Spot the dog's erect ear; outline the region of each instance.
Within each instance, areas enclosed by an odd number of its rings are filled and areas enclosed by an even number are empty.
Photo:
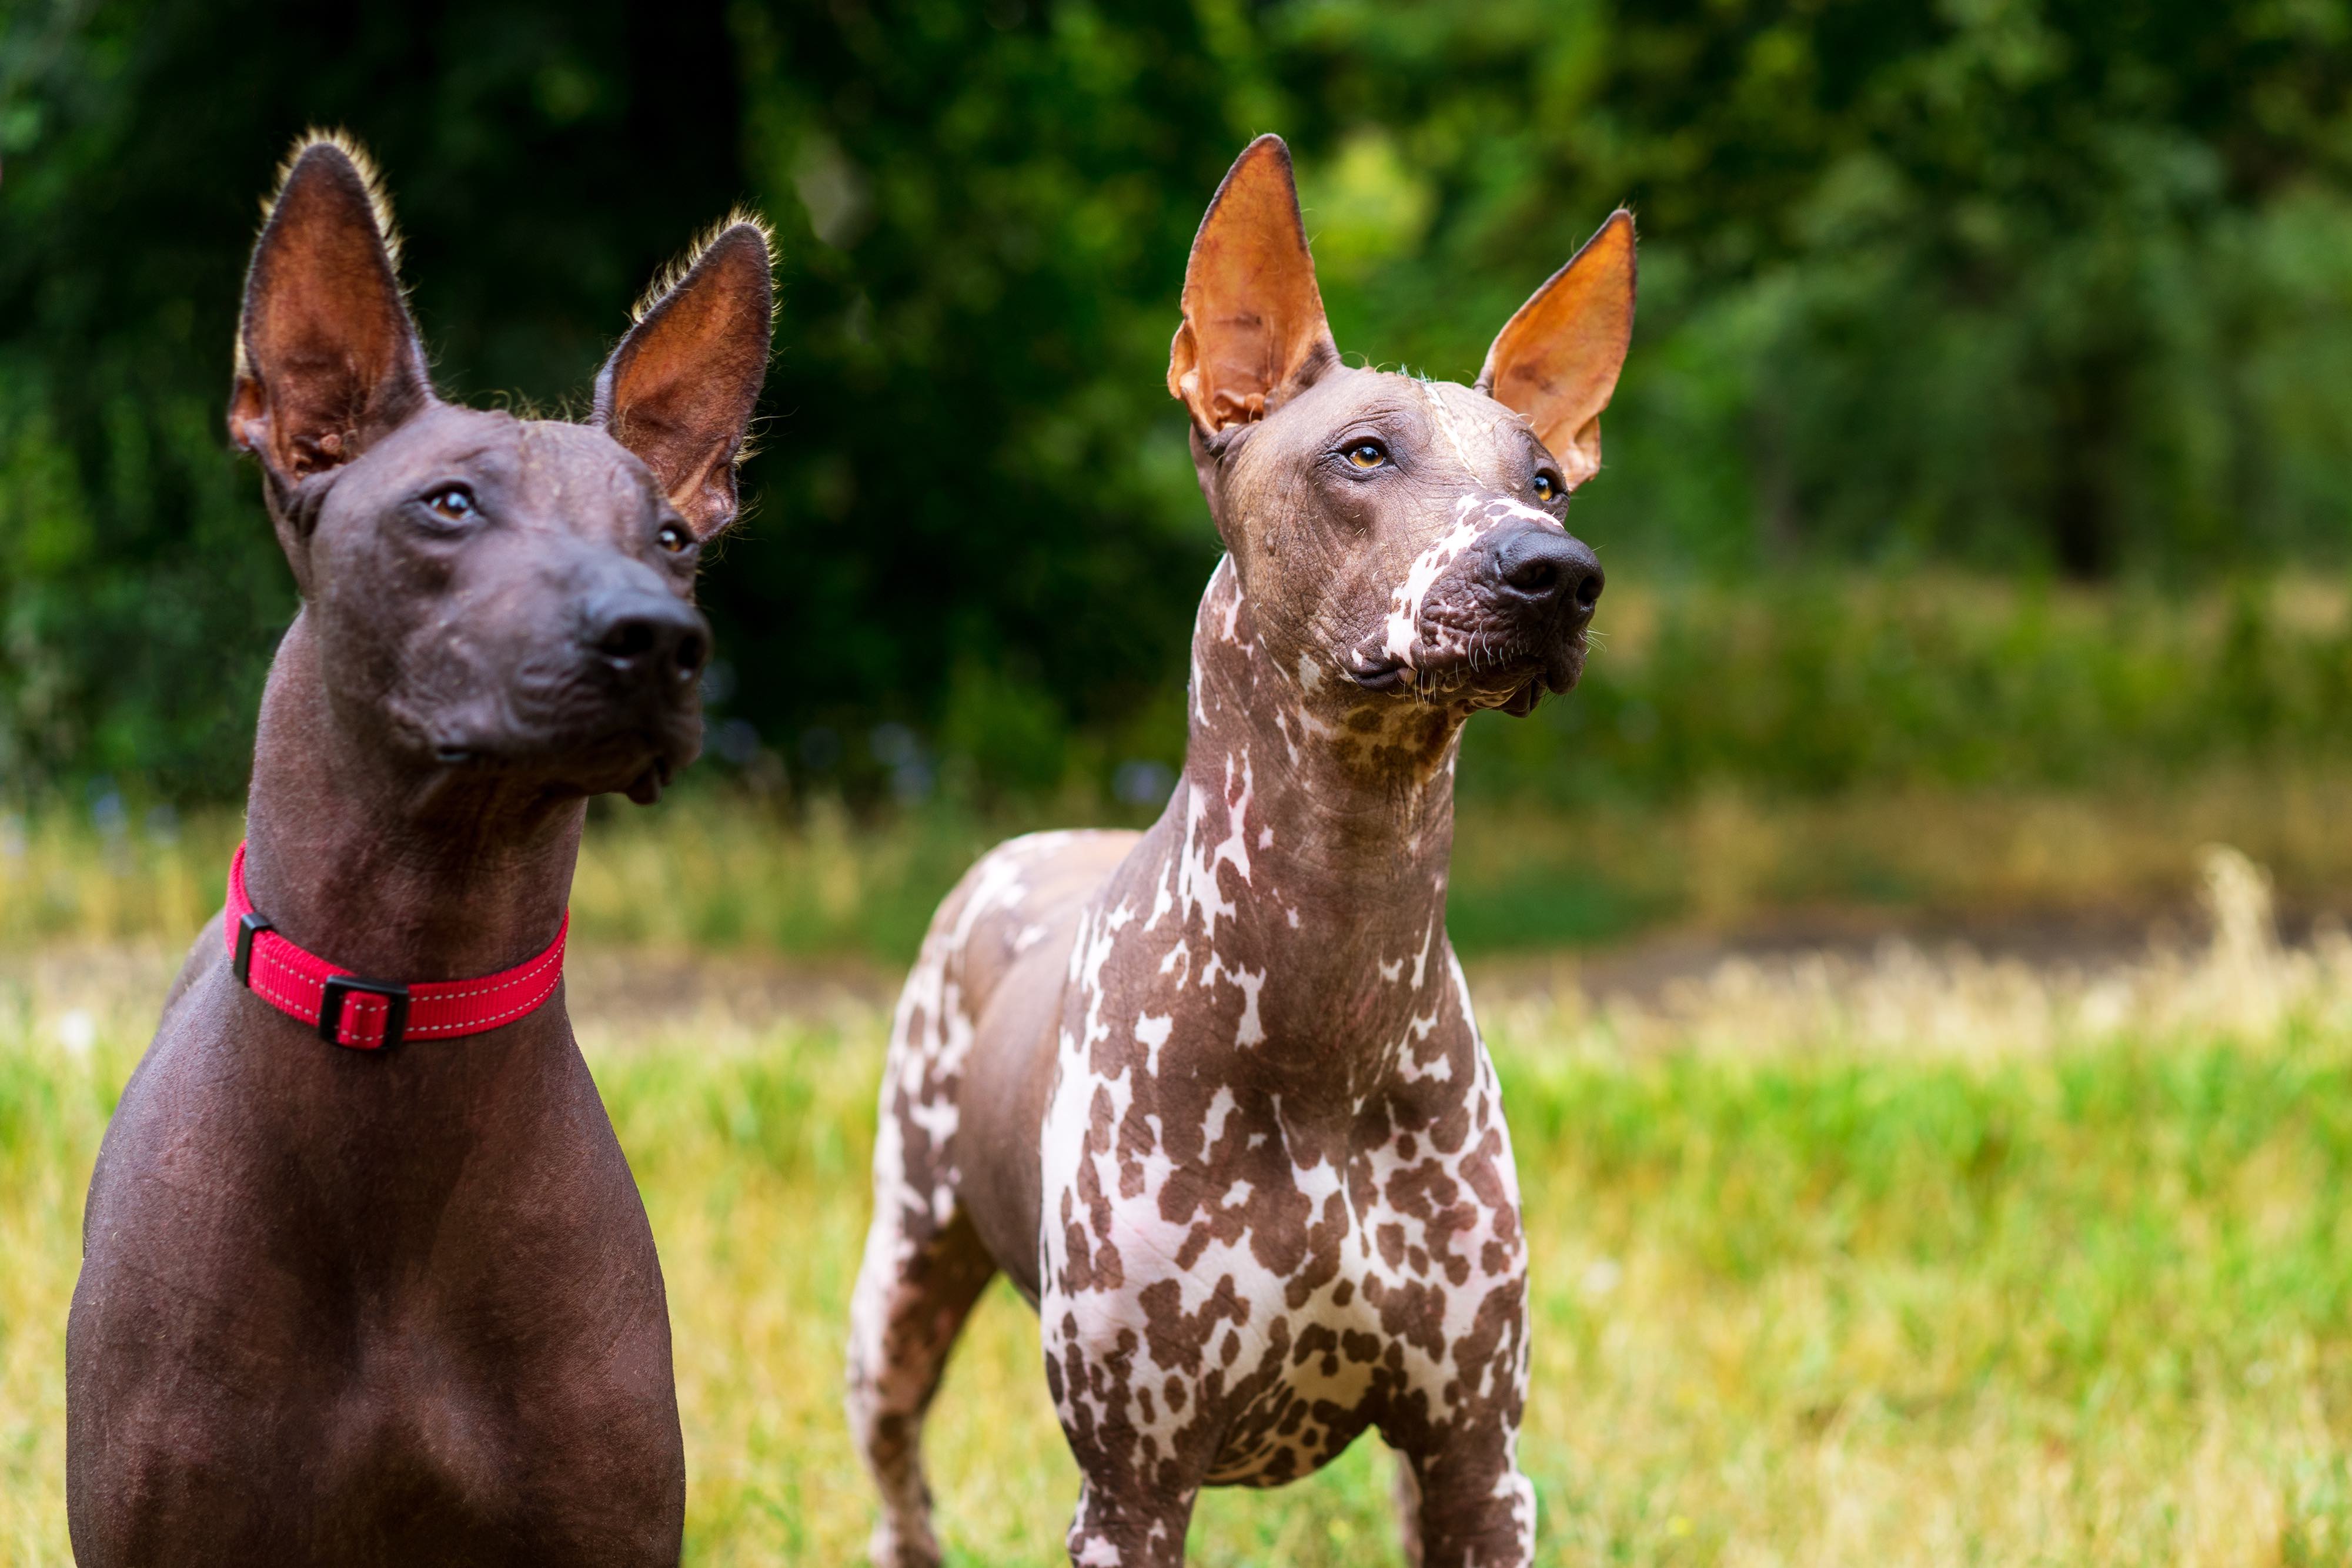
[[[707,538],[733,520],[739,508],[735,471],[766,371],[771,341],[773,289],[769,232],[759,220],[739,214],[721,223],[680,267],[656,283],[637,309],[636,321],[598,373],[592,421],[645,462],[698,537]]]
[[[1629,347],[1635,306],[1635,235],[1633,215],[1622,207],[1607,220],[1598,233],[1513,316],[1493,343],[1475,387],[1528,419],[1538,435],[1563,465],[1565,483],[1572,490],[1599,470],[1601,460],[1599,416],[1611,399]]]
[[[1202,222],[1192,251],[1181,295],[1182,321],[1173,340],[1168,379],[1170,392],[1186,404],[1198,428],[1210,434],[1262,417],[1269,396],[1310,381],[1339,358],[1325,316],[1300,215],[1289,154],[1281,138],[1268,133],[1251,143],[1230,170]]]
[[[373,169],[359,148],[336,135],[307,136],[289,161],[253,256],[244,295],[228,427],[233,444],[257,454],[281,485],[348,462],[392,428],[429,404],[433,396],[421,344],[404,303],[396,273],[397,243]]]

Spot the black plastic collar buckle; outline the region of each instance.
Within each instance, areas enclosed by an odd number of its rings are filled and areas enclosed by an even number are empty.
[[[258,933],[275,930],[272,923],[257,912],[249,911],[241,917],[234,951],[233,970],[238,981],[251,989],[250,968],[254,945]]]
[[[345,998],[353,992],[384,998],[386,1011],[383,1039],[374,1046],[359,1049],[390,1050],[404,1039],[409,1011],[410,997],[407,987],[401,983],[368,979],[354,976],[340,975],[328,977],[323,984],[319,1027],[320,1038],[329,1043],[341,1045],[340,1029]]]

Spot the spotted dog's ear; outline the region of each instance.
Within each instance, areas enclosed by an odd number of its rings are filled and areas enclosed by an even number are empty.
[[[1491,347],[1475,388],[1527,417],[1538,435],[1563,465],[1565,482],[1571,490],[1597,472],[1601,460],[1598,417],[1612,397],[1629,346],[1635,305],[1635,233],[1632,213],[1621,208],[1611,215],[1595,235],[1509,319]]]
[[[312,133],[299,142],[285,166],[250,264],[238,332],[236,373],[226,425],[233,444],[257,454],[280,486],[350,461],[393,428],[433,402],[422,346],[403,297],[396,272],[397,241],[375,172],[362,150],[337,133]]]
[[[644,461],[698,538],[708,539],[733,520],[739,509],[735,470],[768,365],[774,298],[769,231],[760,220],[739,212],[719,225],[679,265],[656,282],[637,308],[635,322],[598,373],[591,421]]]
[[[1191,254],[1181,299],[1183,319],[1173,340],[1167,385],[1202,432],[1211,434],[1261,418],[1271,397],[1309,383],[1337,359],[1301,221],[1290,157],[1281,138],[1268,133],[1251,143],[1229,171],[1204,216]]]

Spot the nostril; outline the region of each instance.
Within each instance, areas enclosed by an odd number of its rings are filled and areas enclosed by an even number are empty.
[[[1606,578],[1590,549],[1555,526],[1530,525],[1508,528],[1495,538],[1490,568],[1496,589],[1525,612],[1589,617],[1599,600]]]
[[[670,699],[693,684],[710,659],[712,649],[709,630],[698,612],[665,593],[621,592],[599,596],[583,608],[582,649],[629,685]]]
[[[1557,586],[1559,573],[1557,562],[1541,556],[1534,556],[1517,562],[1505,572],[1505,580],[1512,588],[1531,597],[1549,597]]]
[[[640,618],[630,618],[616,622],[608,628],[596,644],[600,652],[617,662],[633,663],[644,657],[653,650],[658,639],[656,628],[650,621]]]

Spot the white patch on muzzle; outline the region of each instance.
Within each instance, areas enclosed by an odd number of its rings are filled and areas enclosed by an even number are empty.
[[[1532,521],[1559,530],[1559,522],[1548,514],[1507,497],[1472,495],[1456,499],[1454,522],[1444,535],[1414,559],[1392,597],[1386,622],[1382,652],[1417,674],[1423,658],[1422,625],[1425,603],[1432,590],[1491,529],[1516,520]],[[1430,648],[1429,653],[1445,653],[1445,648]]]

